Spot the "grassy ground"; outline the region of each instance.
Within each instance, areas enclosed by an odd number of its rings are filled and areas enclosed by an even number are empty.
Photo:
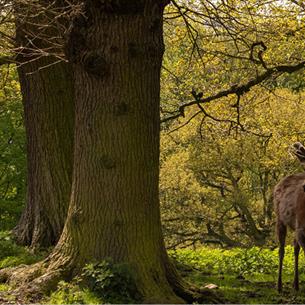
[[[229,274],[219,275],[215,275],[205,274],[198,271],[194,271],[188,273],[185,277],[189,282],[194,283],[200,286],[204,286],[211,283],[215,284],[219,287],[219,291],[223,296],[225,300],[225,303],[236,304],[305,304],[305,281],[301,281],[301,289],[299,293],[295,295],[290,282],[286,282],[285,285],[283,294],[279,295],[276,290],[275,280],[273,276],[252,276],[246,277],[227,275]]]
[[[181,273],[186,280],[200,287],[204,287],[208,284],[214,284],[219,287],[214,291],[222,296],[225,303],[232,304],[305,304],[305,267],[303,254],[300,259],[300,292],[296,294],[292,289],[293,273],[293,247],[286,247],[286,254],[284,264],[284,290],[282,294],[278,294],[276,290],[277,268],[278,257],[277,250],[263,249],[258,248],[225,250],[208,248],[202,248],[198,250],[191,250],[187,249],[170,252],[171,257],[175,260]],[[86,287],[79,285],[79,279],[71,283],[61,282],[58,289],[50,296],[45,297],[41,302],[56,304],[96,304],[103,303],[103,298],[97,291],[93,291]],[[42,259],[45,254],[33,255],[25,248],[16,246],[7,233],[0,232],[0,268],[17,266],[21,264],[30,264]],[[12,288],[5,284],[0,284],[0,304],[15,304],[26,300],[17,300]],[[116,299],[115,291],[111,291],[111,296],[118,304],[120,299]],[[105,264],[99,266],[100,270],[97,276],[101,275],[105,268]],[[121,279],[117,284],[122,288],[126,281]],[[126,298],[125,303],[130,302]],[[116,269],[117,275],[120,270]]]
[[[300,291],[296,294],[292,288],[293,274],[293,248],[288,246],[286,249],[286,255],[284,263],[284,273],[283,280],[284,282],[283,293],[279,294],[276,289],[278,256],[277,255],[277,249],[272,250],[255,248],[247,249],[239,249],[225,250],[205,248],[196,251],[190,250],[180,250],[170,254],[177,260],[180,271],[186,280],[201,287],[211,284],[217,285],[219,293],[224,297],[225,303],[236,304],[305,304],[305,271],[303,254],[300,258]]]

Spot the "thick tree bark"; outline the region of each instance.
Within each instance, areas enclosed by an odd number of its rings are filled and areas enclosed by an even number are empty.
[[[21,49],[18,59],[19,63],[18,70],[24,107],[24,119],[26,131],[27,149],[27,186],[26,205],[19,223],[14,231],[17,241],[21,244],[31,246],[32,248],[47,247],[56,243],[61,235],[67,213],[71,189],[73,158],[74,106],[74,90],[71,66],[64,62],[56,63],[57,59],[53,56],[41,57],[31,53],[27,48],[29,44],[29,33],[39,31],[31,22],[37,22],[37,16],[35,20],[29,19],[28,23],[20,20],[17,24],[17,42]],[[46,41],[32,38],[37,48],[36,52],[46,46]]]
[[[145,0],[147,1],[122,1],[110,2],[87,1],[85,9],[86,17],[80,16],[75,20],[67,48],[67,55],[74,65],[76,95],[75,114],[75,142],[72,192],[67,220],[60,241],[46,262],[47,270],[42,280],[53,276],[58,280],[58,274],[67,277],[77,274],[87,262],[110,259],[115,263],[124,263],[130,266],[138,290],[144,303],[181,303],[182,299],[192,300],[191,293],[185,289],[167,256],[161,230],[158,187],[159,175],[159,128],[160,72],[164,46],[162,36],[162,16],[164,5],[161,1]]]

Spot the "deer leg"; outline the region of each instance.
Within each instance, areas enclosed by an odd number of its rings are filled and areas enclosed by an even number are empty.
[[[294,279],[293,286],[296,291],[300,290],[299,289],[299,281],[298,264],[299,254],[300,250],[300,246],[297,240],[298,239],[294,239],[294,257],[295,261],[294,270]]]
[[[285,242],[287,231],[287,227],[282,223],[278,223],[277,226],[277,232],[279,243],[279,261],[278,278],[277,289],[278,287],[278,292],[282,292],[282,272],[283,262],[285,251]]]

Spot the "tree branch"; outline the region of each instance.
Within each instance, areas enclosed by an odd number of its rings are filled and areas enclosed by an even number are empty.
[[[185,117],[185,109],[189,107],[194,105],[198,105],[211,102],[211,101],[219,99],[223,97],[226,97],[230,95],[235,94],[240,96],[249,91],[253,87],[259,84],[268,79],[272,76],[278,73],[292,73],[300,70],[305,67],[305,60],[295,65],[281,65],[273,67],[268,69],[263,73],[255,78],[248,81],[247,83],[238,85],[234,85],[230,88],[226,90],[221,91],[214,95],[204,98],[196,98],[195,100],[180,106],[176,114],[168,117],[161,120],[161,123],[181,117]]]

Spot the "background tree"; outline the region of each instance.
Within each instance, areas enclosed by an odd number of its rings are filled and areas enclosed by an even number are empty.
[[[302,95],[292,93],[302,91],[304,70],[297,72],[297,77],[285,73],[300,63],[298,70],[303,68],[304,47],[302,48],[304,33],[299,17],[303,9],[294,4],[275,1],[255,3],[242,1],[211,3],[205,0],[200,8],[194,3],[175,2],[172,8],[166,13],[169,19],[165,27],[166,43],[171,46],[165,55],[164,64],[165,68],[162,77],[162,103],[163,125],[161,186],[162,213],[167,240],[170,247],[191,245],[198,242],[214,242],[229,246],[236,246],[246,244],[262,244],[271,239],[269,235],[272,224],[272,204],[271,189],[279,177],[297,169],[296,164],[286,158],[288,145],[297,140],[301,140],[304,133],[302,126]],[[181,117],[178,122],[172,123],[167,119]],[[249,92],[250,88],[260,83],[260,88],[254,88]],[[279,86],[290,90],[278,90]],[[189,112],[187,107],[193,107]]]
[[[221,1],[214,3],[207,1],[194,2],[190,1],[172,1],[173,5],[167,16],[170,20],[165,28],[165,33],[168,43],[176,42],[168,51],[164,65],[168,72],[164,74],[166,84],[170,84],[171,88],[166,86],[164,91],[166,95],[162,104],[163,121],[185,116],[184,110],[194,105],[198,107],[198,116],[206,116],[204,109],[208,103],[230,96],[241,96],[250,90],[254,85],[262,84],[270,89],[275,87],[278,80],[286,79],[288,73],[293,73],[304,68],[304,49],[303,45],[304,31],[302,24],[303,8],[290,1],[235,1]]]
[[[177,125],[178,130],[171,132],[165,130],[162,134],[161,149],[162,153],[161,180],[160,185],[163,221],[166,237],[170,247],[213,242],[227,246],[260,245],[271,242],[273,234],[273,218],[272,189],[280,178],[300,169],[299,164],[294,157],[289,157],[289,145],[295,141],[303,140],[304,132],[302,121],[304,114],[304,93],[294,93],[286,89],[278,89],[271,94],[263,88],[257,88],[246,95],[240,105],[240,119],[245,131],[232,128],[225,119],[234,116],[235,109],[227,105],[234,103],[234,100],[223,101],[216,105],[209,105],[209,112],[219,119],[223,117],[224,121],[216,121],[211,118],[205,118],[204,123],[199,119],[194,119],[187,126],[183,127],[183,121]],[[256,133],[248,132],[255,129]]]
[[[60,36],[64,26],[64,21],[60,14],[63,9],[58,1],[53,6],[49,5],[47,12],[41,4],[14,2],[16,20],[15,59],[18,71],[23,101],[27,148],[27,181],[26,204],[20,220],[14,231],[17,241],[24,245],[28,245],[34,248],[47,247],[56,243],[60,236],[66,218],[71,189],[73,153],[74,113],[74,90],[71,66],[59,58],[62,51]]]

